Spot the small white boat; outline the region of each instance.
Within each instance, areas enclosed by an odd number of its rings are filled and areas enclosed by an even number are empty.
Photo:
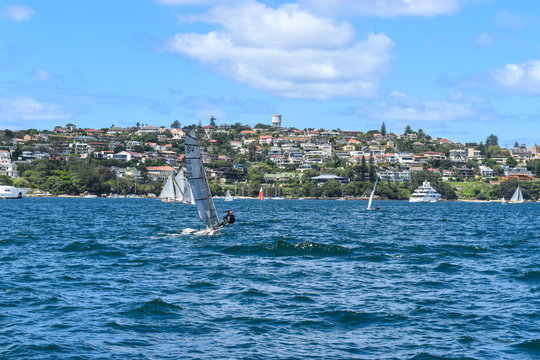
[[[441,195],[435,191],[434,187],[431,187],[430,182],[424,181],[422,185],[414,191],[409,200],[409,202],[436,202],[440,199]]]
[[[229,190],[227,189],[226,195],[224,199],[224,201],[233,201],[233,199],[232,195],[231,195]]]
[[[18,188],[11,186],[4,185],[0,185],[0,199],[18,199],[23,197],[30,189],[28,188]]]
[[[502,197],[501,202],[502,205],[506,205],[507,203],[504,197]]]
[[[83,197],[85,198],[97,198],[98,196],[94,194],[88,194]]]

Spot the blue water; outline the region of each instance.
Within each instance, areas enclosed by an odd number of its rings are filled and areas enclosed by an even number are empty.
[[[10,359],[271,359],[527,359],[540,358],[540,204],[502,205],[498,203],[464,203],[410,204],[406,202],[379,202],[382,211],[365,211],[366,201],[236,200],[230,204],[216,199],[217,210],[233,209],[238,222],[215,237],[197,237],[178,234],[180,229],[200,226],[194,207],[181,204],[167,204],[151,199],[84,199],[26,198],[0,202],[2,229],[0,233],[0,357]]]

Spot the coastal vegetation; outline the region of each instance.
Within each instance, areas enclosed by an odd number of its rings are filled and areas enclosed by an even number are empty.
[[[217,126],[213,117],[211,125],[198,128],[213,195],[223,196],[228,189],[235,195],[255,197],[262,187],[266,195],[299,198],[366,198],[371,193],[376,177],[380,178],[376,193],[378,199],[406,200],[423,181],[429,181],[444,200],[493,200],[510,197],[519,184],[525,199],[536,201],[540,196],[540,160],[518,144],[512,149],[501,149],[496,135],[489,135],[485,142],[461,144],[444,139],[433,139],[421,129],[414,131],[409,125],[401,135],[390,134],[383,123],[380,130],[371,130],[367,132],[344,132],[340,130],[278,128],[258,123],[254,128],[240,124]],[[7,154],[16,166],[18,176],[12,177],[0,174],[0,183],[21,187],[31,187],[33,193],[57,195],[78,195],[90,193],[102,196],[112,194],[133,194],[154,196],[160,193],[164,180],[148,172],[151,167],[176,169],[182,165],[184,148],[183,132],[179,121],[175,119],[170,129],[140,125],[130,128],[78,129],[73,123],[52,131],[24,130],[17,131],[7,130],[0,131],[0,150]],[[322,174],[332,174],[348,181],[344,182],[333,180],[320,183],[312,179]],[[507,176],[515,168],[521,169],[525,176]],[[403,154],[411,157],[409,162],[402,161]],[[400,174],[407,177],[401,179],[392,178]]]

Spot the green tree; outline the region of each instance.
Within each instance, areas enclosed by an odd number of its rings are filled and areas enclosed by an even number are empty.
[[[365,181],[365,174],[367,171],[367,167],[365,157],[363,154],[361,161],[360,172],[360,181]]]
[[[322,185],[322,195],[325,197],[337,197],[341,196],[341,183],[338,182],[334,180],[330,180],[328,181]]]
[[[487,149],[488,148],[491,146],[498,146],[498,138],[496,135],[492,134],[487,137],[485,145]]]
[[[212,115],[210,119],[210,121],[209,125],[213,127],[216,127],[216,118]]]
[[[369,161],[369,177],[371,182],[375,182],[376,176],[376,168],[374,162],[373,156],[370,156]]]
[[[405,135],[411,133],[412,133],[412,127],[411,129],[410,125],[406,125],[404,132]]]
[[[174,120],[174,122],[169,126],[173,129],[182,127],[181,126],[181,124],[178,120]]]
[[[515,142],[513,147],[515,148],[519,148],[519,144],[517,141]]]
[[[506,159],[506,165],[508,165],[508,166],[513,168],[514,167],[517,165],[517,160],[511,156],[507,156]]]
[[[381,135],[385,136],[386,134],[386,127],[384,121],[381,126],[381,127],[380,131]]]

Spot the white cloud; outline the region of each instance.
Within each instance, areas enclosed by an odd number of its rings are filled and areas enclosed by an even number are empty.
[[[461,4],[471,0],[300,0],[300,4],[305,8],[320,14],[328,14],[352,16],[353,15],[386,17],[409,16],[424,16],[429,17],[441,15],[453,14],[459,10]]]
[[[526,17],[518,14],[514,14],[510,12],[505,10],[500,10],[502,11],[497,12],[495,19],[496,24],[500,27],[505,29],[517,31],[522,29],[528,24],[530,20]]]
[[[71,118],[71,114],[64,112],[58,105],[41,102],[39,102],[30,98],[23,97],[12,99],[4,98],[0,98],[0,121],[11,122],[11,123],[23,120],[40,120],[63,119]]]
[[[13,5],[4,8],[0,10],[0,15],[2,18],[18,22],[28,20],[33,16],[34,12],[32,8],[27,6],[17,5]]]
[[[465,95],[462,91],[458,91],[458,92],[450,94],[449,97],[450,100],[464,103],[475,104],[485,103],[487,101],[484,98],[472,95]]]
[[[534,94],[540,94],[540,60],[532,60],[521,64],[508,64],[503,68],[492,71],[491,75],[493,80],[502,88],[508,90]]]
[[[184,5],[202,5],[217,4],[221,4],[229,2],[238,2],[238,0],[154,0],[158,3],[169,5],[181,6]]]
[[[484,47],[488,47],[492,45],[494,40],[494,39],[492,35],[487,33],[483,33],[479,35],[476,40],[476,45]]]
[[[393,42],[385,34],[371,34],[363,41],[356,41],[353,27],[347,23],[336,23],[329,19],[318,17],[301,10],[296,5],[286,4],[274,9],[253,1],[231,7],[216,7],[204,16],[199,17],[202,21],[220,24],[223,29],[205,34],[189,33],[177,34],[170,43],[169,50],[195,58],[225,75],[259,90],[271,92],[285,97],[322,99],[335,97],[352,96],[368,97],[376,94],[379,78],[390,71],[389,63]]]
[[[33,76],[34,79],[40,81],[45,81],[51,78],[51,75],[46,70],[40,69],[38,69],[34,71]]]
[[[474,109],[466,105],[460,104],[456,102],[430,101],[424,101],[417,98],[411,98],[404,94],[393,92],[388,100],[371,105],[370,104],[357,110],[361,113],[373,119],[386,120],[397,120],[421,122],[440,122],[454,120],[471,118],[477,115]]]

